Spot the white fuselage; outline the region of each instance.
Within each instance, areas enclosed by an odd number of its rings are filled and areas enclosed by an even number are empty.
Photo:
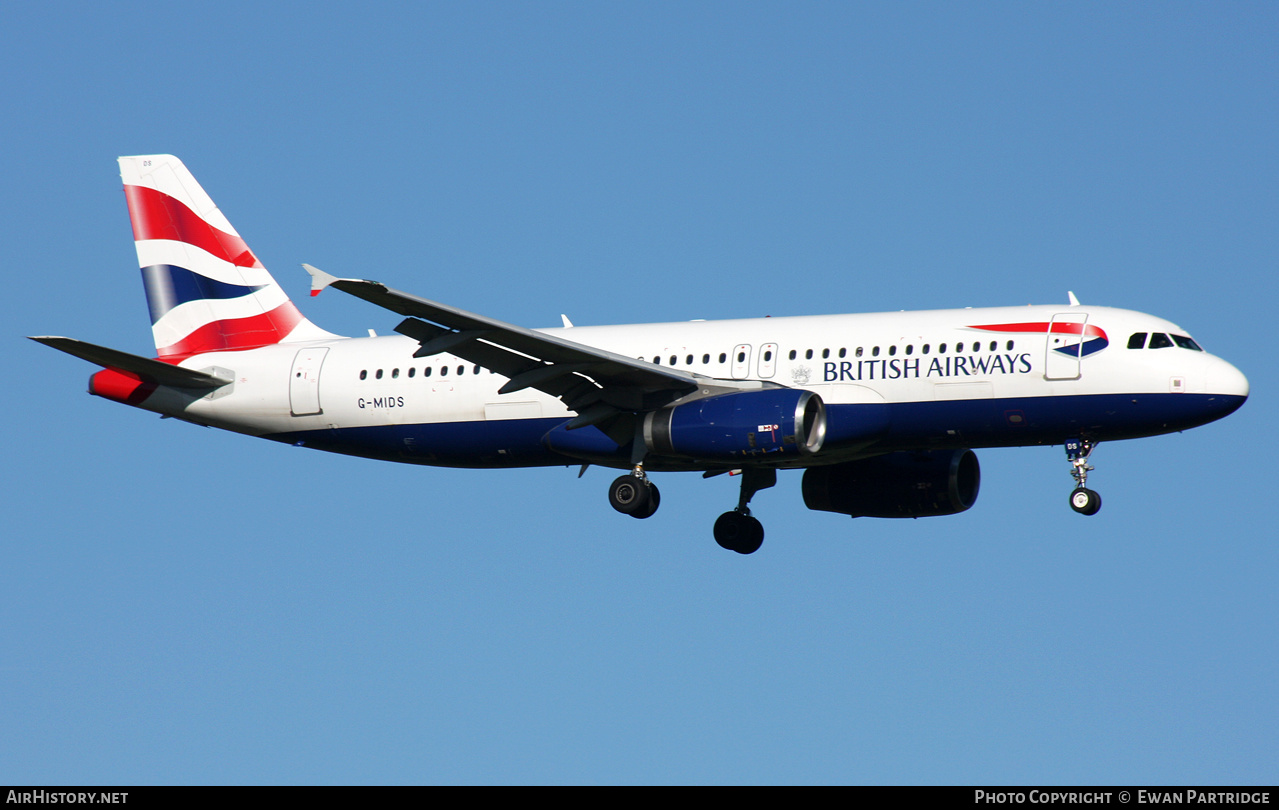
[[[860,405],[888,409],[893,429],[856,437],[855,448],[893,449],[914,431],[911,414],[929,414],[918,427],[929,445],[945,444],[947,433],[966,446],[1055,443],[1070,435],[1096,433],[1100,439],[1159,434],[1219,418],[1235,408],[1214,401],[1247,396],[1247,380],[1231,364],[1196,347],[1126,348],[1132,333],[1186,335],[1171,322],[1137,312],[1103,307],[1031,306],[996,308],[687,322],[539,330],[583,344],[714,379],[762,381],[819,393],[836,420],[842,412],[855,419]],[[448,354],[414,359],[419,342],[399,335],[283,344],[246,351],[208,353],[189,358],[180,365],[197,370],[217,369],[235,383],[198,400],[173,392],[151,398],[143,407],[222,428],[353,453],[415,462],[468,466],[450,437],[448,451],[438,455],[428,444],[444,425],[470,431],[487,424],[529,422],[537,436],[573,415],[560,400],[531,388],[499,396],[505,378]],[[500,442],[480,450],[475,467],[566,462],[562,456],[540,456],[527,447],[502,454]],[[1061,418],[1090,401],[1120,403],[1133,396],[1145,413],[1124,413],[1114,425],[1099,424],[1092,412],[1081,422]],[[1076,335],[1039,331],[1034,324],[1077,323]],[[359,449],[360,430],[384,430],[367,454]],[[405,426],[435,426],[437,432],[414,436]],[[839,459],[839,441],[827,447],[830,460]],[[335,447],[317,437],[344,437]],[[977,413],[983,424],[967,424]]]

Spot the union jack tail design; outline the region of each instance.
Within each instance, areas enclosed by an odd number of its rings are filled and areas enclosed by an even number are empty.
[[[302,315],[180,160],[170,155],[149,155],[118,158],[147,298],[158,357],[173,362],[203,352],[250,349],[282,342],[295,342],[336,337],[315,326]]]

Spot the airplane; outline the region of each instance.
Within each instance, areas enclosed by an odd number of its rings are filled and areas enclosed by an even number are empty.
[[[336,277],[309,265],[312,296],[332,287],[403,316],[391,336],[343,337],[318,328],[300,312],[180,160],[167,154],[118,158],[152,323],[155,359],[64,337],[30,338],[103,367],[91,376],[88,393],[176,419],[319,450],[410,464],[474,468],[560,466],[601,466],[625,471],[609,486],[609,503],[619,512],[642,520],[657,512],[661,494],[648,473],[678,471],[741,475],[738,504],[715,520],[713,536],[721,547],[746,555],[760,549],[765,531],[748,506],[755,494],[776,484],[778,470],[802,469],[805,507],[855,517],[908,518],[957,514],[974,506],[982,477],[974,448],[1063,445],[1074,483],[1068,502],[1081,515],[1096,515],[1102,500],[1087,484],[1091,454],[1100,442],[1152,436],[1201,426],[1237,411],[1250,394],[1246,376],[1167,320],[1130,310],[1082,305],[1072,292],[1068,304],[621,325],[529,329],[409,294],[375,281]]]

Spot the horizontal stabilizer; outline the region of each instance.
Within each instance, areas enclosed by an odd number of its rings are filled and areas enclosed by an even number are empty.
[[[193,389],[215,389],[231,383],[231,380],[203,372],[180,367],[164,362],[135,355],[70,338],[54,336],[32,336],[30,339],[101,366],[133,373],[145,380],[169,387]]]

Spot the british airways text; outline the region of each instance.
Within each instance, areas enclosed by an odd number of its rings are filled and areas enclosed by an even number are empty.
[[[995,374],[1025,374],[1032,371],[1029,352],[1020,354],[955,356],[927,358],[900,358],[830,362],[823,363],[823,382],[904,379],[902,378],[976,376]]]

